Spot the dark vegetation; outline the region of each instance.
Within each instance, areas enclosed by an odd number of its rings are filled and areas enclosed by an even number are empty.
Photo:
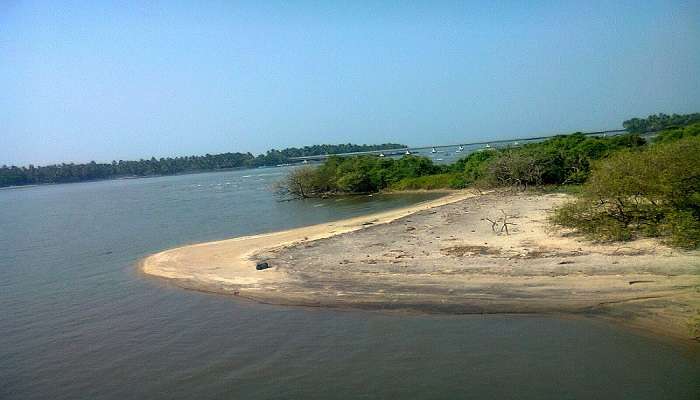
[[[693,248],[700,246],[700,137],[694,136],[672,141],[665,140],[661,143],[649,146],[641,151],[620,151],[594,164],[590,178],[583,186],[581,192],[576,200],[565,205],[556,211],[553,220],[557,224],[573,228],[593,238],[603,240],[627,240],[639,237],[664,237],[669,244],[680,247]]]
[[[32,165],[27,167],[5,166],[0,167],[0,187],[52,183],[63,183],[115,178],[122,177],[137,177],[161,175],[170,175],[182,173],[237,168],[245,168],[265,166],[272,166],[288,163],[290,158],[297,157],[362,151],[381,150],[405,147],[401,144],[388,143],[379,145],[357,145],[351,144],[306,146],[302,148],[289,148],[281,150],[270,150],[255,157],[250,153],[239,153],[207,154],[203,156],[190,156],[133,161],[113,161],[109,163],[100,163],[92,162],[84,164],[66,164],[42,166],[36,167]]]
[[[696,122],[687,126],[681,127],[676,127],[660,132],[654,139],[654,143],[672,142],[683,138],[690,137],[695,137],[700,136],[700,122]]]
[[[655,115],[651,115],[646,118],[633,118],[623,122],[623,126],[629,133],[643,133],[664,130],[686,126],[700,121],[700,113],[682,114],[675,114],[669,115],[660,113]]]
[[[318,167],[305,167],[294,170],[280,185],[281,193],[294,197],[320,197],[341,194],[372,193],[387,189],[394,190],[464,188],[470,186],[487,187],[504,186],[522,188],[551,184],[563,184],[580,183],[586,180],[590,172],[591,163],[621,149],[638,149],[646,144],[639,135],[631,134],[609,137],[592,137],[577,133],[522,146],[502,149],[487,149],[472,153],[451,165],[436,165],[430,159],[413,155],[395,159],[372,156],[332,157]]]
[[[436,165],[425,157],[407,156],[400,159],[381,158],[372,156],[332,157],[319,167],[304,167],[296,169],[279,185],[279,193],[293,198],[376,192],[384,190],[483,188],[505,187],[523,190],[532,187],[563,187],[577,198],[556,211],[553,223],[572,228],[597,240],[628,240],[640,237],[662,237],[671,245],[689,248],[700,247],[700,122],[696,122],[700,114],[659,116],[624,121],[631,133],[609,137],[586,136],[580,133],[558,136],[536,143],[515,147],[477,151],[451,165]],[[648,144],[637,132],[666,128]]]
[[[399,159],[383,158],[367,155],[348,157],[330,157],[321,165],[316,167],[306,166],[295,169],[279,184],[278,191],[282,195],[294,198],[315,197],[322,197],[339,194],[352,194],[377,192],[405,179],[429,176],[434,179],[437,174],[447,172],[447,168],[433,164],[431,160],[425,157],[405,156]]]

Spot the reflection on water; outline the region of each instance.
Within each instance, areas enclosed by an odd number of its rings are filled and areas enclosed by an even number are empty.
[[[596,322],[538,317],[488,316],[403,316],[368,312],[279,307],[243,303],[227,297],[185,291],[139,275],[133,264],[147,254],[179,245],[311,224],[395,207],[430,198],[426,195],[358,197],[278,203],[267,189],[286,169],[271,168],[195,175],[48,186],[0,191],[0,399],[150,398],[320,398],[612,398],[621,399],[697,398],[700,361],[697,352]]]

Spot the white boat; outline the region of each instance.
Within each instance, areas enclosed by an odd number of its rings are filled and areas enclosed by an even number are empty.
[[[486,148],[491,148],[490,144],[486,144],[485,147]]]
[[[379,153],[379,157],[385,157],[384,153]]]
[[[517,141],[516,140],[513,144],[517,146],[518,144],[519,146],[519,142]]]
[[[431,149],[431,153],[437,153],[436,149],[434,147]]]
[[[408,150],[406,150],[405,153],[405,155],[411,155],[411,152]]]
[[[464,147],[460,145],[456,151],[457,152],[459,153],[463,151],[464,149]]]

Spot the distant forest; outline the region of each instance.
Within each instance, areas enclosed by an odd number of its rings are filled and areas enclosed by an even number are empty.
[[[623,124],[624,129],[631,133],[640,133],[651,132],[675,128],[683,127],[700,121],[700,113],[682,114],[675,114],[669,115],[662,113],[651,115],[646,118],[634,118],[624,121]]]
[[[207,154],[203,156],[189,156],[132,161],[119,160],[108,163],[100,163],[92,162],[84,164],[60,164],[36,167],[32,164],[27,167],[5,166],[0,167],[0,187],[55,183],[66,183],[126,177],[142,177],[237,168],[251,168],[265,166],[272,166],[288,163],[292,157],[296,157],[389,149],[407,147],[403,144],[389,143],[377,145],[357,145],[348,143],[336,145],[316,145],[299,148],[288,148],[281,150],[273,149],[254,157],[251,153],[237,153]]]

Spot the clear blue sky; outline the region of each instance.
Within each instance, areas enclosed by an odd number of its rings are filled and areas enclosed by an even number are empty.
[[[423,145],[619,127],[623,119],[660,112],[700,112],[700,1],[554,2],[319,1],[249,2],[222,1],[74,2],[56,0],[44,2],[1,0],[0,5],[0,164],[102,161],[238,151],[261,152],[269,148],[324,143],[377,143],[389,141]]]

